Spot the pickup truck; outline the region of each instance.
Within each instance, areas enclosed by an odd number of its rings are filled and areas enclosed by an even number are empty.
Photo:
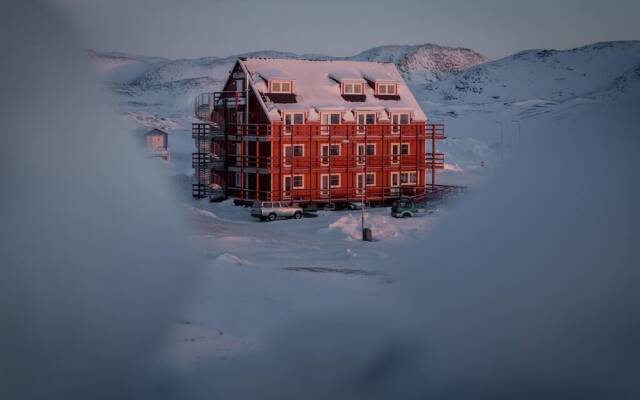
[[[263,221],[274,221],[280,217],[300,219],[303,217],[303,208],[296,206],[292,206],[285,202],[257,201],[252,204],[251,215],[258,218]]]
[[[405,198],[394,201],[392,205],[391,212],[391,216],[398,218],[407,218],[416,216],[421,215],[430,214],[434,211],[425,209],[425,204],[417,203],[411,199]]]

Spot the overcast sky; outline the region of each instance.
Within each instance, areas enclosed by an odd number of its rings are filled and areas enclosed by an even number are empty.
[[[98,50],[109,50],[175,58],[180,57],[225,56],[253,50],[274,50],[335,55],[350,55],[372,47],[388,44],[409,44],[432,43],[473,48],[491,58],[498,58],[521,50],[535,48],[570,48],[599,41],[640,39],[640,1],[635,0],[321,0],[79,0],[48,0],[61,4],[82,32],[88,47]]]

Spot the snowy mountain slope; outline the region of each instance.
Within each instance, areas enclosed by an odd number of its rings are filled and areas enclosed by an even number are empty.
[[[482,103],[493,102],[508,103],[534,101],[561,102],[573,98],[589,95],[598,89],[608,85],[615,79],[640,63],[640,41],[598,43],[566,51],[550,50],[529,50],[495,61],[486,63],[469,69],[460,74],[429,85],[426,94],[444,101],[455,101],[467,103]]]
[[[488,58],[470,49],[464,48],[456,48],[431,44],[422,45],[382,46],[365,51],[349,58],[355,60],[389,62],[395,63],[409,83],[420,83],[438,81],[452,74],[456,74],[476,65],[488,62]]]

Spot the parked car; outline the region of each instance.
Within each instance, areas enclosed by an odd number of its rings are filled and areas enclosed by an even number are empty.
[[[411,199],[403,198],[393,202],[391,210],[391,216],[398,218],[404,218],[413,217],[418,215],[422,215],[430,213],[426,209],[423,204],[417,203]]]
[[[290,205],[286,202],[255,201],[252,206],[251,215],[258,218],[263,221],[268,220],[273,221],[280,217],[300,219],[303,217],[303,209],[300,207]]]

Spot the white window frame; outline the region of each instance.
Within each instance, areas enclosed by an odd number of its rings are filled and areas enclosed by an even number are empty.
[[[340,125],[342,121],[342,116],[340,112],[335,112],[330,111],[326,112],[321,112],[320,114],[321,128],[320,132],[324,135],[329,135],[331,128],[331,126]],[[331,120],[333,115],[338,115],[338,123],[332,123]]]
[[[292,144],[283,144],[283,153],[282,151],[283,166],[287,167],[291,167],[294,156],[293,155],[293,149]],[[291,156],[287,158],[287,148],[291,148]]]
[[[400,190],[400,172],[398,171],[393,171],[391,172],[390,173],[390,181],[391,195],[395,195],[399,194]],[[396,182],[394,185],[394,175],[396,178]]]
[[[390,163],[395,165],[400,163],[401,151],[401,143],[395,142],[397,143],[391,143],[391,158]],[[397,153],[393,151],[395,147],[397,149]]]
[[[323,166],[328,166],[330,163],[330,159],[333,157],[337,157],[341,155],[341,148],[340,144],[332,143],[321,143],[320,152],[320,165]],[[337,146],[338,150],[338,154],[336,155],[332,155],[331,151],[333,146]],[[326,148],[327,150],[327,155],[324,154],[324,149]]]
[[[400,144],[400,155],[403,156],[409,156],[411,153],[411,147],[410,143],[408,143],[404,142]],[[406,154],[402,152],[402,147],[406,145],[407,147],[407,152]]]
[[[406,112],[400,112],[396,113],[391,113],[391,117],[392,133],[395,134],[399,134],[401,130],[401,126],[408,125],[411,123],[410,113]],[[402,116],[407,116],[407,124],[402,124],[401,121]],[[396,119],[395,123],[394,119]]]
[[[397,95],[397,83],[381,82],[380,83],[376,83],[376,95]],[[393,88],[392,92],[389,92],[389,88]],[[383,94],[381,88],[384,87],[384,92]]]
[[[305,189],[305,183],[304,174],[295,174],[291,176],[292,181],[291,182],[293,191],[294,190]],[[295,183],[295,178],[297,177],[301,177],[302,181],[302,185],[300,186],[296,186]]]
[[[366,144],[364,143],[356,143],[356,161],[357,165],[365,165],[367,156],[366,151]],[[360,149],[363,149],[361,154]]]
[[[293,81],[291,80],[282,80],[276,79],[278,80],[270,80],[269,83],[269,93],[281,93],[286,94],[293,93]],[[285,91],[282,87],[284,83],[289,85],[289,89]],[[274,84],[278,84],[278,90],[275,90],[274,85]]]
[[[403,186],[417,186],[419,182],[418,181],[418,175],[417,171],[401,171],[400,174],[400,185]],[[410,178],[408,178],[412,175],[416,176],[415,177],[415,181],[414,183],[410,182]],[[407,182],[403,183],[402,180],[402,176],[404,175],[408,176],[407,177]]]
[[[331,149],[329,143],[322,143],[320,147],[320,165],[323,166],[328,166],[330,162],[330,157],[331,157],[330,153]],[[326,155],[324,154],[325,150],[323,149],[326,149]]]
[[[293,180],[292,175],[283,175],[281,185],[282,183],[282,198],[285,199],[290,199],[291,197],[291,192],[293,189]],[[288,191],[286,185],[287,179],[291,180],[290,181],[290,187]]]
[[[376,156],[377,154],[377,147],[376,143],[366,143],[365,146],[365,156]],[[373,154],[368,154],[368,148],[369,146],[373,146]]]
[[[378,122],[378,117],[377,112],[367,111],[357,111],[356,114],[357,134],[365,134],[367,125],[374,125]],[[372,124],[369,124],[366,122],[369,115],[373,115],[374,116]],[[360,123],[360,118],[362,115],[363,119],[362,123]]]
[[[322,196],[328,196],[330,192],[330,189],[336,188],[340,188],[341,186],[341,174],[337,173],[334,173],[330,174],[320,174],[320,192]],[[338,178],[338,183],[337,185],[333,185],[331,179],[332,177],[336,177],[337,176]],[[323,187],[323,181],[325,177],[327,179],[328,187],[326,188]]]
[[[305,117],[305,113],[303,112],[298,111],[296,112],[283,112],[283,117],[284,133],[285,135],[289,135],[291,134],[293,129],[291,128],[295,125],[304,125],[306,119]],[[302,115],[302,122],[298,124],[298,123],[295,122],[295,116],[298,115]],[[287,123],[287,117],[290,117],[290,123]]]
[[[292,156],[293,158],[298,157],[304,157],[305,155],[305,145],[303,144],[298,144],[294,143],[293,145],[292,143]],[[296,155],[295,153],[296,147],[301,148],[302,148],[302,154],[300,155]]]
[[[339,173],[331,173],[333,174],[329,174],[329,182],[330,188],[340,188],[341,186],[341,174]],[[336,185],[331,184],[331,179],[333,176],[337,176],[338,178],[338,184]]]
[[[235,172],[234,182],[236,188],[242,188],[242,173],[240,172]]]
[[[377,173],[375,172],[366,172],[365,175],[365,184],[366,186],[371,187],[376,186],[377,178]],[[369,176],[373,176],[373,183],[371,184],[367,183],[367,177]]]
[[[363,95],[364,93],[364,83],[363,81],[355,80],[346,80],[348,81],[343,81],[341,84],[341,91],[343,95]],[[360,87],[360,91],[356,92],[354,88],[357,86]],[[349,91],[347,91],[347,86],[348,86],[352,89]]]

